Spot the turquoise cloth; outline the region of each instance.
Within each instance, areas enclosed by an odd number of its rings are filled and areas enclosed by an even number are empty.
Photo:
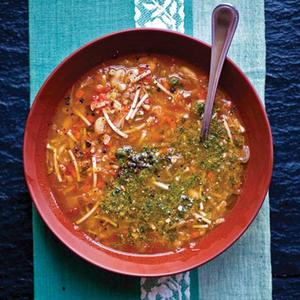
[[[232,247],[218,258],[197,270],[170,277],[155,279],[141,279],[117,275],[93,266],[82,260],[55,239],[33,208],[34,260],[34,287],[35,299],[197,299],[209,300],[228,299],[271,299],[270,235],[269,222],[269,206],[267,199],[254,223],[243,237]],[[213,7],[219,3],[215,1],[165,0],[100,0],[67,0],[48,1],[44,0],[29,0],[30,33],[30,66],[31,102],[42,83],[57,64],[74,50],[85,43],[104,34],[122,29],[148,26],[165,27],[192,35],[209,42],[210,37],[210,17]],[[232,1],[240,11],[240,24],[229,55],[235,60],[249,77],[263,100],[264,92],[265,62],[264,19],[264,7],[263,0],[243,1]]]

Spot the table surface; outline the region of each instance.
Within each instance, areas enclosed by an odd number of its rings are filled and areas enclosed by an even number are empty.
[[[270,190],[272,248],[273,288],[274,299],[300,299],[300,232],[299,228],[300,208],[299,196],[300,176],[300,152],[298,148],[300,143],[300,127],[298,122],[300,107],[300,84],[299,80],[300,62],[299,52],[300,46],[300,9],[299,0],[265,0],[267,56],[266,97],[266,105],[273,132],[275,152],[275,162],[272,182]],[[22,145],[24,125],[29,108],[28,13],[28,5],[26,0],[15,1],[11,0],[5,0],[0,3],[0,59],[1,63],[0,80],[0,110],[2,117],[0,121],[0,180],[1,184],[0,199],[0,299],[31,299],[33,295],[32,231],[31,220],[31,200],[24,181],[22,163]]]

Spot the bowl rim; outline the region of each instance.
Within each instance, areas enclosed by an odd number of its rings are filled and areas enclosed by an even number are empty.
[[[237,73],[246,83],[250,88],[251,92],[259,100],[258,103],[259,108],[262,113],[262,118],[266,126],[268,137],[269,168],[265,170],[266,178],[268,178],[267,183],[264,188],[260,198],[257,202],[259,204],[251,218],[247,218],[247,224],[238,233],[231,237],[230,242],[227,243],[225,247],[216,252],[209,258],[198,263],[190,264],[188,266],[179,268],[174,271],[159,271],[150,273],[142,271],[133,271],[111,266],[108,262],[106,265],[101,264],[91,257],[86,253],[82,253],[73,243],[66,241],[60,231],[56,231],[54,227],[43,210],[36,197],[35,189],[28,183],[29,179],[26,171],[31,163],[26,155],[28,142],[28,129],[34,114],[35,108],[38,104],[38,100],[40,96],[50,80],[54,77],[57,71],[68,61],[79,54],[80,52],[94,44],[121,34],[133,32],[155,32],[160,33],[164,32],[172,35],[176,35],[179,38],[183,38],[199,44],[205,47],[211,48],[211,45],[203,41],[188,35],[171,30],[155,28],[134,28],[114,32],[101,36],[79,47],[66,57],[54,68],[40,87],[31,106],[26,122],[24,133],[23,150],[23,167],[25,180],[32,200],[39,214],[47,226],[58,239],[73,252],[88,262],[96,266],[115,273],[126,275],[147,277],[164,276],[172,275],[191,270],[201,265],[205,264],[219,256],[229,248],[245,233],[256,217],[262,206],[268,191],[272,176],[273,162],[273,142],[271,128],[264,105],[251,82],[236,63],[228,57],[226,57],[226,61],[234,68]]]

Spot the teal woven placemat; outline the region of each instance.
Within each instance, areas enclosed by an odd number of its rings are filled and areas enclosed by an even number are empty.
[[[34,291],[36,299],[190,299],[216,299],[271,299],[270,238],[268,201],[266,201],[260,213],[251,227],[238,243],[214,261],[199,269],[174,276],[152,279],[141,279],[118,275],[92,266],[73,254],[52,236],[33,208],[34,260]],[[30,31],[30,67],[31,101],[45,79],[57,64],[74,50],[83,44],[106,33],[126,28],[141,27],[163,27],[187,33],[208,41],[210,34],[210,14],[217,1],[163,0],[88,0],[84,1],[76,0],[29,0]],[[250,78],[263,99],[265,68],[264,15],[263,0],[234,1],[240,12],[241,18],[238,31],[229,54],[237,62]]]

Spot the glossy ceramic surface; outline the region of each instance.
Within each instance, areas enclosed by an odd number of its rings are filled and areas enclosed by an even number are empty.
[[[237,108],[247,131],[248,144],[251,150],[251,157],[247,166],[246,177],[242,192],[235,205],[226,217],[226,222],[220,225],[201,240],[194,249],[187,249],[178,253],[170,253],[155,255],[138,255],[119,252],[96,244],[86,238],[83,233],[75,229],[70,221],[66,219],[57,205],[49,187],[45,162],[46,140],[48,129],[57,104],[66,91],[78,77],[93,67],[108,59],[121,55],[130,53],[153,52],[177,56],[200,67],[208,72],[210,61],[210,48],[207,44],[185,35],[169,31],[154,29],[134,29],[111,34],[96,40],[84,46],[65,59],[50,75],[41,88],[36,97],[27,121],[24,140],[24,167],[27,184],[36,207],[44,221],[56,236],[67,246],[80,256],[90,262],[105,269],[124,274],[140,276],[159,276],[177,273],[190,269],[203,264],[216,257],[234,243],[245,231],[251,223],[260,209],[269,186],[272,171],[273,155],[272,137],[268,120],[265,111],[257,94],[249,81],[237,66],[231,61],[226,59],[220,81],[220,85],[231,97]]]

